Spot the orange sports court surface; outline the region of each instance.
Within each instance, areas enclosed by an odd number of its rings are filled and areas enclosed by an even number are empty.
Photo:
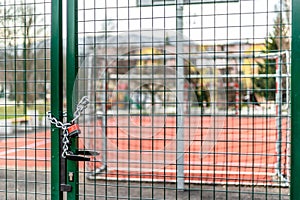
[[[184,174],[186,182],[195,183],[219,183],[273,185],[278,154],[276,150],[277,138],[276,117],[227,117],[221,120],[210,117],[197,117],[189,118],[183,122],[190,128],[184,128],[184,153],[176,154],[176,118],[171,116],[154,118],[134,116],[127,121],[121,117],[108,118],[106,132],[107,140],[107,151],[102,150],[103,139],[101,135],[101,122],[96,126],[91,127],[85,126],[81,127],[83,133],[80,136],[80,144],[86,148],[100,151],[100,156],[95,157],[84,165],[80,163],[80,170],[91,171],[101,166],[102,153],[105,153],[107,158],[107,172],[99,177],[115,180],[160,181],[176,182],[176,157],[184,155]],[[50,168],[51,158],[51,149],[50,130],[25,134],[19,137],[12,137],[0,140],[0,146],[1,168]],[[281,167],[282,174],[287,174],[289,162],[288,154],[287,118],[282,118]],[[161,126],[152,126],[158,123]]]

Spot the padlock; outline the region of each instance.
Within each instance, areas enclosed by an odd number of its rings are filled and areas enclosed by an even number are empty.
[[[78,137],[78,136],[80,133],[81,132],[78,124],[73,124],[67,128],[68,134],[69,132],[68,137],[70,138],[74,137]]]

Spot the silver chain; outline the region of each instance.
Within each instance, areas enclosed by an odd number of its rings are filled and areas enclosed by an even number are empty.
[[[75,121],[80,117],[82,112],[86,109],[88,104],[89,104],[89,101],[87,96],[84,96],[77,105],[76,110],[73,115],[74,115],[74,118],[69,122],[64,123],[58,120],[54,117],[52,116],[51,112],[49,112],[47,113],[47,117],[51,124],[53,124],[58,128],[63,130],[63,136],[62,140],[63,146],[62,157],[65,158],[66,158],[67,155],[69,150],[69,145],[70,141],[68,137],[68,130],[67,130],[70,125],[74,124]],[[65,112],[64,111],[63,115],[65,118],[67,116]]]
[[[72,125],[80,116],[82,112],[86,109],[88,104],[90,103],[87,96],[83,96],[79,103],[78,104],[76,110],[73,115],[74,116],[73,120],[71,120]]]
[[[62,141],[63,145],[62,150],[62,158],[66,158],[67,153],[68,155],[69,148],[69,144],[70,142],[68,136],[68,129],[67,131],[68,126],[67,125],[62,128],[63,132],[63,136]]]

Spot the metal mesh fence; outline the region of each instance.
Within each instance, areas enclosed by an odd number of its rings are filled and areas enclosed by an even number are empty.
[[[47,1],[39,0],[5,0],[0,2],[0,155],[2,159],[0,181],[0,193],[4,199],[50,199],[62,198],[75,199],[289,199],[290,173],[290,73],[291,8],[289,0],[215,0],[136,0],[69,1],[65,4],[58,0]],[[77,120],[81,130],[78,143],[71,136],[61,137],[69,131],[58,131],[52,125],[51,140],[47,125],[46,112],[50,110],[50,40],[51,38],[52,105],[53,117],[64,118],[63,110],[67,108],[67,118],[62,122],[70,121],[70,107],[75,110],[83,96],[91,102]],[[76,157],[78,153],[89,154],[90,161],[77,161],[88,156]],[[63,60],[67,62],[67,70],[63,69]],[[69,149],[62,154],[66,143]],[[66,43],[67,49],[66,53],[62,51]],[[50,158],[50,142],[53,152]],[[73,73],[77,75],[73,83]],[[52,173],[50,179],[50,159]]]
[[[78,1],[78,51],[79,69],[74,97],[78,99],[86,95],[92,102],[79,122],[82,128],[81,143],[84,147],[100,152],[99,156],[93,157],[92,161],[80,166],[80,198],[85,199],[109,198],[132,199],[172,199],[176,198],[199,199],[288,199],[289,174],[290,114],[290,1],[264,1],[242,0],[233,2],[195,2],[191,4],[179,1],[155,1],[155,7],[145,1],[139,1],[142,6],[133,1],[108,1],[94,2]]]
[[[49,70],[50,52],[49,54],[50,42],[50,10],[47,8],[51,6],[51,1],[27,1],[18,0],[14,1],[6,0],[0,1],[0,155],[1,159],[0,170],[0,193],[1,199],[50,199],[50,180],[49,176],[50,172],[50,148],[50,135],[46,128],[47,124],[45,116],[46,111],[50,109],[48,98],[50,93]]]
[[[219,199],[289,199],[290,167],[290,43],[290,1],[260,0],[220,1],[119,1],[78,1],[78,54],[79,68],[73,97],[77,103],[83,96],[87,96],[91,102],[84,115],[78,120],[83,132],[80,136],[80,146],[97,151],[101,155],[92,157],[92,161],[80,165],[79,198],[84,199]]]

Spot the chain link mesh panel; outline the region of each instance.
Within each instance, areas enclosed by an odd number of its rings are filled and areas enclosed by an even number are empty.
[[[254,0],[198,2],[191,4],[185,1],[157,1],[154,6],[142,1],[100,1],[88,2],[78,0],[78,50],[79,69],[74,99],[79,99],[86,95],[92,101],[83,118],[79,118],[82,129],[81,145],[101,153],[90,161],[80,165],[80,199],[86,199],[235,199],[288,199],[290,178],[290,9],[290,1]]]
[[[50,156],[50,135],[48,129],[48,123],[46,119],[46,113],[50,108],[49,104],[50,68],[50,24],[51,10],[47,9],[51,6],[51,1],[33,0],[18,0],[14,1],[6,0],[0,1],[0,120],[0,154],[1,158],[0,171],[0,191],[1,199],[50,199]]]
[[[96,151],[101,154],[91,156],[91,161],[79,162],[79,199],[289,199],[290,168],[290,1],[261,0],[207,1],[123,1],[118,0],[88,1],[78,0],[78,33],[78,58],[79,68],[72,98],[77,104],[84,95],[89,98],[90,104],[78,120],[81,130],[79,147]],[[50,135],[47,128],[46,113],[49,109],[50,61],[50,11],[51,1],[34,0],[14,1],[6,0],[0,3],[0,130],[2,162],[0,192],[5,199],[50,199]]]

